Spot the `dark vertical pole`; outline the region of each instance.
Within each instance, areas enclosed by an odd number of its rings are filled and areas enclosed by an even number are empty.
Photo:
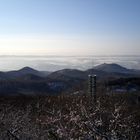
[[[96,75],[92,76],[93,75],[89,75],[89,94],[93,102],[94,101],[96,104],[96,94],[97,86],[96,88],[97,81],[96,83],[97,80]]]
[[[89,75],[89,79],[88,83],[89,81],[88,86],[89,90],[88,88],[89,92],[89,96],[91,96],[92,98],[93,88],[92,89],[93,82],[92,75]]]
[[[93,77],[93,92],[94,96],[93,94],[94,100],[95,103],[96,101],[96,94],[97,86],[96,88],[97,81],[96,83],[97,78],[95,74]]]

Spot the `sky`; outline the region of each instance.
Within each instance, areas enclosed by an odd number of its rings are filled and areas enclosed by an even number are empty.
[[[0,55],[64,55],[62,56],[69,55],[139,55],[140,53],[140,0],[0,0]]]

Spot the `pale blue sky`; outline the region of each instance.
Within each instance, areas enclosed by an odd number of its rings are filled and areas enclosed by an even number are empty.
[[[127,54],[140,54],[140,0],[1,0],[0,3],[0,54],[46,54],[63,55],[69,53],[69,55],[81,55],[86,55],[90,54],[94,55]]]

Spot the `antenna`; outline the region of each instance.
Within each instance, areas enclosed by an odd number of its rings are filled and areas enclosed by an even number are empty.
[[[97,80],[96,75],[90,75],[88,76],[89,78],[89,84],[88,82],[89,86],[88,84],[89,88],[89,94],[92,100],[93,98],[95,103],[96,101],[96,82],[97,84],[96,80],[96,78]]]

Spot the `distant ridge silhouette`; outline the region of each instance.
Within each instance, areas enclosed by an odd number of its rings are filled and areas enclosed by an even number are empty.
[[[140,70],[130,69],[128,69],[124,67],[114,63],[110,64],[105,63],[100,65],[99,65],[85,71],[74,69],[64,69],[53,72],[43,71],[39,71],[34,69],[30,67],[25,67],[21,69],[13,71],[5,72],[0,72],[0,79],[6,79],[22,77],[26,75],[34,75],[40,77],[47,77],[51,79],[67,79],[65,78],[71,79],[75,78],[80,79],[86,79],[89,73],[90,74],[95,74],[99,77],[104,77],[117,75],[115,76],[131,76],[140,75]],[[37,77],[36,79],[38,79]]]
[[[101,70],[107,72],[111,72],[124,73],[128,73],[132,71],[130,70],[115,63],[113,63],[109,64],[105,63],[94,67],[94,69]]]

